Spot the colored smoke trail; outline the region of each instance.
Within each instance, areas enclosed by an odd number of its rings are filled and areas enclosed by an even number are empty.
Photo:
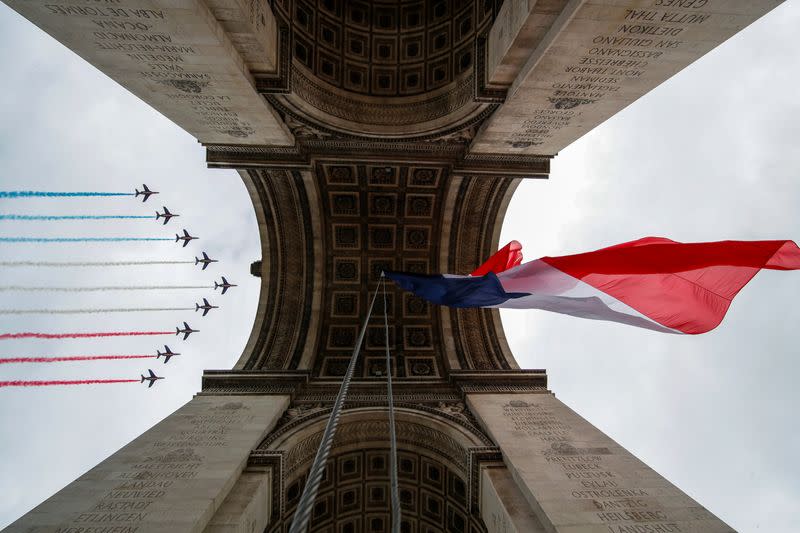
[[[28,332],[14,333],[8,333],[0,334],[0,340],[9,340],[29,338],[46,339],[86,338],[114,337],[127,336],[145,336],[168,335],[173,335],[173,331],[134,331],[130,332],[108,332],[86,333],[62,333],[56,334]]]
[[[92,292],[115,291],[152,290],[169,290],[192,289],[204,289],[213,288],[213,286],[207,285],[163,285],[159,286],[105,286],[83,287],[54,287],[32,286],[0,286],[0,292],[14,291],[25,292]]]
[[[4,358],[0,358],[0,364],[29,363],[47,363],[64,362],[81,361],[104,360],[136,359],[153,358],[157,356],[151,355],[97,355],[93,356],[74,356],[52,357],[26,357]]]
[[[44,191],[0,191],[0,198],[15,198],[38,197],[99,197],[122,196],[133,196],[135,193],[109,192],[66,192]]]
[[[121,383],[138,383],[141,381],[134,379],[94,379],[92,380],[62,380],[40,381],[0,381],[0,387],[36,387],[49,386],[72,385],[106,384]]]
[[[34,237],[1,237],[0,242],[15,243],[60,243],[83,242],[112,242],[135,241],[171,241],[174,239],[168,238],[142,237],[84,237],[72,238],[58,237],[54,238]]]
[[[0,214],[0,220],[22,220],[26,221],[43,220],[51,221],[52,220],[91,220],[114,219],[153,219],[153,216],[110,215],[36,215]]]
[[[194,264],[194,261],[174,261],[165,260],[161,261],[124,261],[102,262],[58,262],[36,261],[0,261],[0,267],[96,267],[119,266],[148,265],[185,264]]]
[[[131,312],[186,311],[191,311],[195,308],[187,307],[164,307],[160,308],[156,307],[154,308],[98,308],[76,309],[0,309],[0,315],[16,315],[39,314],[50,314],[54,315],[67,314],[86,314],[109,313]]]

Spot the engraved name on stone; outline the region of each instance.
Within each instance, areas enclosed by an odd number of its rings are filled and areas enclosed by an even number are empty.
[[[532,57],[532,68],[521,73],[512,86],[505,104],[488,122],[471,147],[476,152],[506,151],[533,154],[554,154],[595,126],[647,92],[773,7],[777,2],[753,3],[735,3],[728,0],[647,0],[632,2],[605,0],[588,0],[580,5],[572,18],[561,27],[553,27],[554,41],[543,41],[544,51]]]
[[[256,417],[249,413],[250,408],[238,402],[230,402],[200,415],[184,415],[180,417],[181,428],[145,444],[138,453],[141,459],[125,466],[125,471],[118,472],[113,477],[120,482],[107,492],[89,509],[77,515],[69,526],[56,529],[58,533],[110,533],[115,531],[132,533],[142,528],[146,531],[146,522],[151,510],[162,500],[180,500],[182,492],[187,486],[186,482],[202,478],[208,452],[228,446],[231,429],[253,421]]]
[[[255,92],[243,59],[205,5],[195,1],[185,1],[172,4],[142,0],[78,0],[54,2],[6,0],[12,5],[117,81],[139,96],[204,142],[246,142],[288,144],[289,140],[265,102]],[[251,6],[248,16],[261,21],[264,7]],[[247,40],[246,34],[236,34],[239,38]]]
[[[623,22],[610,34],[599,34],[592,37],[588,47],[571,63],[564,65],[563,71],[571,76],[566,80],[553,82],[548,100],[552,105],[552,109],[540,109],[535,112],[535,118],[526,120],[508,142],[512,147],[519,148],[542,145],[548,139],[553,138],[555,131],[571,126],[574,118],[583,114],[578,109],[582,106],[597,103],[611,94],[619,94],[628,80],[641,78],[659,62],[669,58],[664,54],[668,50],[677,50],[686,43],[679,38],[686,26],[703,24],[712,18],[712,14],[703,12],[691,13],[657,9],[626,9]],[[653,8],[676,7],[699,10],[709,2],[687,2],[671,4],[668,0],[651,0]]]
[[[518,400],[512,400],[503,405],[503,416],[509,420],[512,429],[539,440],[543,444],[542,455],[549,475],[563,479],[574,487],[568,494],[575,500],[590,500],[595,509],[594,516],[613,533],[639,533],[682,532],[681,528],[667,512],[657,507],[658,503],[646,489],[632,486],[625,476],[607,464],[606,459],[615,455],[606,447],[580,448],[572,445],[575,440],[572,426],[556,416],[554,412],[539,404]]]

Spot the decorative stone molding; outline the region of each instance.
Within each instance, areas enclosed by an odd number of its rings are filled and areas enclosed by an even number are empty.
[[[254,324],[254,337],[249,344],[252,350],[243,365],[242,369],[283,369],[297,365],[309,339],[314,339],[313,332],[307,329],[311,321],[312,305],[314,294],[314,244],[311,209],[303,180],[299,173],[275,170],[248,171],[249,180],[258,197],[256,203],[262,210],[264,222],[261,228],[261,237],[269,251],[262,260],[268,262],[262,281],[263,285],[259,306],[259,317],[263,322]]]
[[[287,394],[294,395],[302,385],[308,382],[309,376],[307,372],[301,371],[276,371],[271,372],[235,370],[231,371],[211,370],[206,370],[202,377],[200,395],[210,395]]]
[[[545,370],[529,370],[483,371],[451,371],[449,376],[450,382],[464,394],[469,393],[517,393],[526,392],[547,393],[547,375]]]

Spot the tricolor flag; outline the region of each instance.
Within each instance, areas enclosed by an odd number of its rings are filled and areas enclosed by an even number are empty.
[[[788,270],[800,269],[800,248],[792,241],[726,241],[702,243],[681,243],[658,237],[649,237],[586,253],[557,257],[545,257],[522,264],[519,244],[514,241],[497,253],[471,276],[457,275],[427,275],[387,272],[386,276],[403,288],[433,303],[455,307],[539,309],[585,318],[618,322],[667,333],[696,334],[711,331],[722,321],[734,297],[761,269]]]

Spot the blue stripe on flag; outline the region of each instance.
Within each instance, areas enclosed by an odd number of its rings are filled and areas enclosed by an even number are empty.
[[[402,288],[416,295],[436,304],[462,308],[471,307],[486,307],[501,304],[508,300],[528,296],[528,293],[507,293],[503,288],[496,274],[491,272],[484,276],[476,277],[445,277],[441,275],[430,275],[395,272],[385,272],[386,277],[392,280]]]

